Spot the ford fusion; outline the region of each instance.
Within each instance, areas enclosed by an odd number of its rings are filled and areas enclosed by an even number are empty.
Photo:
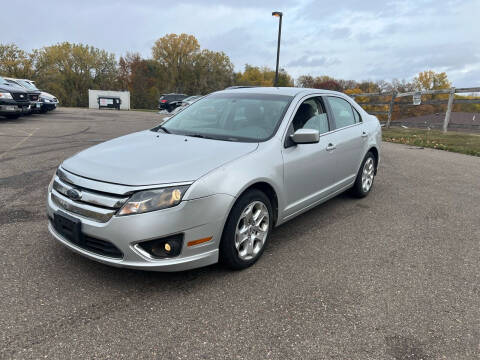
[[[48,189],[49,232],[61,243],[72,250],[93,260],[115,266],[158,271],[178,271],[209,265],[220,261],[232,269],[243,269],[255,263],[263,253],[273,228],[347,190],[357,197],[365,197],[371,191],[380,157],[381,127],[377,118],[368,114],[350,98],[343,94],[324,90],[295,88],[237,88],[213,93],[196,102],[158,127],[117,138],[89,148],[64,161],[54,175]]]

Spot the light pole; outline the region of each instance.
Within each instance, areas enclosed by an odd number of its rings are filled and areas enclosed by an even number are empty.
[[[279,24],[278,39],[277,50],[276,67],[275,78],[274,82],[274,86],[276,87],[278,83],[279,60],[280,48],[281,33],[282,21],[283,13],[281,12],[275,11],[277,12],[272,12],[272,16],[279,17]]]

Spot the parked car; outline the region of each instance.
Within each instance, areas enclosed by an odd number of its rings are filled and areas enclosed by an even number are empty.
[[[161,110],[166,110],[171,113],[174,109],[180,105],[181,101],[188,97],[188,95],[182,94],[177,94],[171,93],[173,94],[164,94],[160,96],[159,101],[159,105],[158,109]]]
[[[12,119],[17,118],[21,115],[30,112],[30,102],[28,96],[28,94],[23,87],[7,82],[4,78],[0,77],[0,115],[7,117]]]
[[[341,93],[326,90],[295,88],[244,88],[221,91],[208,95],[153,129],[139,132],[108,141],[85,150],[64,161],[53,176],[48,191],[48,206],[49,230],[56,239],[69,248],[91,259],[115,266],[158,271],[178,271],[209,265],[219,260],[235,270],[251,266],[263,253],[273,227],[281,224],[347,190],[357,197],[366,197],[371,190],[380,158],[381,130],[378,118],[367,113],[349,97]]]
[[[188,106],[192,104],[197,101],[203,97],[202,95],[193,95],[195,96],[190,96],[186,98],[181,101],[181,106],[187,105]]]
[[[47,92],[38,89],[34,81],[29,80],[25,79],[24,81],[32,86],[32,87],[41,91],[40,98],[41,103],[42,101],[41,112],[45,113],[46,111],[51,111],[57,108],[59,104],[57,97]]]
[[[171,111],[169,115],[172,116],[177,113],[183,110],[187,107],[189,106],[203,97],[202,95],[194,95],[196,96],[191,96],[186,98],[180,102],[180,105],[173,110]]]
[[[57,98],[51,94],[41,90],[37,88],[34,81],[26,79],[15,79],[27,88],[36,91],[40,91],[39,101],[40,103],[40,112],[45,113],[48,111],[54,110],[60,104]],[[38,104],[37,107],[38,110]]]
[[[23,88],[27,91],[29,100],[30,102],[30,112],[28,113],[36,112],[40,112],[41,108],[40,94],[41,94],[40,90],[39,90],[32,86],[24,80],[11,78],[5,78],[6,81],[12,84],[19,86]]]

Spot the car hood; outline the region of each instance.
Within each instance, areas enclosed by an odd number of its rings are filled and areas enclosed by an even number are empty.
[[[105,142],[84,150],[63,162],[62,168],[74,174],[96,180],[124,185],[139,186],[194,181],[212,170],[253,151],[258,147],[258,143],[246,143],[225,141],[197,138],[171,134],[159,133],[151,131],[143,131],[121,137]]]
[[[40,95],[42,95],[40,96],[47,98],[52,99],[55,97],[51,94],[43,91],[42,90]]]

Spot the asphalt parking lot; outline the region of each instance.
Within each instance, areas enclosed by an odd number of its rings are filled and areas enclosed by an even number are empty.
[[[217,265],[182,273],[153,273],[113,268],[93,262],[67,250],[48,234],[45,212],[46,187],[55,169],[63,159],[87,147],[111,138],[152,127],[159,122],[160,115],[154,113],[60,108],[46,115],[36,115],[15,120],[0,119],[0,260],[2,273],[0,287],[0,358],[112,358],[213,359],[472,359],[480,356],[480,158],[439,151],[384,143],[382,161],[373,192],[368,198],[358,200],[342,195],[276,229],[264,255],[255,266],[240,272],[230,272]]]

